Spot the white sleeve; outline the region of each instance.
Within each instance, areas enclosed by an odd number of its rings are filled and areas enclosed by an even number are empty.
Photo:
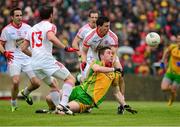
[[[5,41],[9,40],[8,39],[8,35],[6,30],[2,30],[2,31],[1,35],[0,40]]]
[[[47,29],[44,31],[48,32],[52,31],[53,32],[56,34],[57,33],[57,29],[55,25],[50,23],[47,24],[45,29]]]
[[[30,41],[31,37],[31,34],[32,32],[31,28],[30,28],[27,33],[24,39]]]

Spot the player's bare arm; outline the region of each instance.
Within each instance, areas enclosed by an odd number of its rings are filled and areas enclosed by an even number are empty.
[[[26,52],[27,51],[29,46],[30,46],[30,42],[28,40],[24,40],[24,41],[20,46],[20,48],[22,52]]]
[[[53,44],[60,48],[63,48],[64,50],[65,46],[56,36],[54,32],[50,31],[47,33],[47,36],[48,40],[52,42]]]
[[[115,69],[112,67],[107,67],[101,66],[97,64],[93,64],[92,67],[93,71],[96,72],[100,72],[104,73],[109,72],[113,72]]]
[[[86,62],[87,56],[88,47],[87,47],[83,45],[82,52],[81,56],[82,54],[82,61],[85,62]]]
[[[32,52],[28,49],[27,49],[22,52],[31,57],[32,56]]]
[[[113,94],[115,98],[118,102],[119,104],[126,105],[126,103],[122,94],[119,89],[119,86],[117,85],[113,85],[112,88]]]
[[[79,49],[79,44],[82,39],[77,35],[76,35],[72,43],[72,47],[78,49]],[[77,51],[77,55],[80,56],[81,56],[81,52],[79,51]]]
[[[114,46],[111,47],[111,48],[114,54],[114,60],[115,58],[114,67],[119,68],[123,69],[122,68],[122,66],[119,61],[116,60],[117,55],[117,51],[118,47]]]
[[[162,62],[164,62],[165,64],[165,60],[168,58],[170,51],[168,47],[164,52],[162,58]]]
[[[5,52],[5,50],[3,46],[4,46],[5,42],[1,41],[0,42],[0,52],[3,53]]]

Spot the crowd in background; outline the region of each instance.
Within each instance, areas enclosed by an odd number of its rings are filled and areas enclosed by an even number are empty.
[[[59,38],[64,44],[68,45],[72,45],[72,41],[80,27],[87,23],[89,10],[99,10],[100,14],[109,17],[111,22],[111,30],[117,34],[119,39],[119,46],[118,55],[124,68],[125,73],[137,74],[142,76],[151,75],[163,75],[164,70],[159,67],[159,63],[161,59],[164,49],[171,43],[175,40],[175,35],[179,34],[180,30],[180,14],[179,12],[180,4],[179,0],[7,0],[3,1],[0,1],[0,30],[11,21],[9,16],[10,10],[14,7],[19,7],[24,10],[24,14],[23,18],[26,23],[33,25],[37,23],[39,19],[38,18],[39,12],[38,10],[41,5],[46,4],[52,5],[55,9],[54,13],[55,17],[54,22],[56,25],[58,30],[57,34]],[[79,67],[78,62],[78,57],[74,54],[66,53],[61,49],[54,48],[53,53],[56,58],[60,61],[65,64],[66,67],[72,71],[77,71]],[[145,35],[151,31],[159,33],[161,37],[161,41],[160,45],[156,48],[152,48],[147,46],[145,42]],[[0,54],[0,72],[6,72],[7,64],[3,56]]]

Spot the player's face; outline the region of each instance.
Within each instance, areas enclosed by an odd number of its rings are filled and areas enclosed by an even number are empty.
[[[110,28],[110,22],[105,22],[103,25],[98,27],[100,34],[104,36],[105,35],[106,35]]]
[[[16,24],[18,25],[22,23],[22,11],[20,10],[16,10],[15,9],[14,14],[12,17],[12,21]]]
[[[112,50],[108,49],[104,52],[104,57],[103,58],[105,62],[113,62],[113,54]]]
[[[89,19],[89,21],[94,28],[96,27],[96,22],[98,18],[98,13],[91,13]]]

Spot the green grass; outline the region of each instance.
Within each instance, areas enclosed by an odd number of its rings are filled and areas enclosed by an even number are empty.
[[[46,103],[43,101],[39,102],[35,102],[32,106],[27,105],[24,101],[18,101],[19,109],[18,111],[12,113],[10,110],[9,101],[0,101],[0,126],[169,126],[180,125],[180,103],[177,102],[173,104],[174,105],[170,107],[169,108],[165,102],[128,102],[130,105],[138,110],[138,114],[134,115],[131,114],[127,112],[126,111],[124,115],[117,115],[116,112],[117,105],[116,102],[105,102],[101,105],[99,109],[95,109],[89,114],[77,114],[74,116],[64,116],[52,114],[36,114],[34,113],[36,109],[43,108],[47,108]]]

